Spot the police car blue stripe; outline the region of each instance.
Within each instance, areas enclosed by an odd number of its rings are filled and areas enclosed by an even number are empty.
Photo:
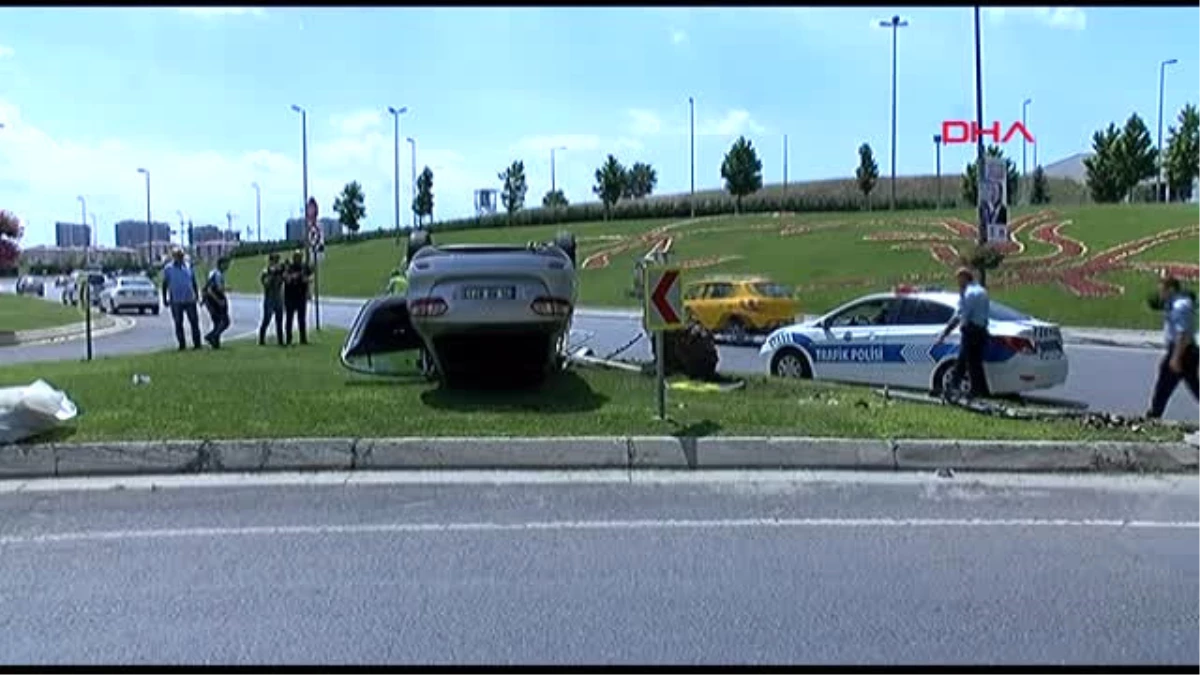
[[[789,345],[800,348],[813,363],[834,363],[851,362],[874,363],[908,363],[929,362],[931,356],[933,363],[958,354],[959,344],[945,343],[930,346],[927,350],[915,349],[912,343],[895,344],[885,343],[866,345],[843,345],[830,340],[828,344],[817,344],[810,338],[796,332],[785,332],[772,337],[768,344],[772,352]],[[1017,354],[1014,350],[997,341],[990,341],[984,353],[984,362],[997,363],[1007,362]]]

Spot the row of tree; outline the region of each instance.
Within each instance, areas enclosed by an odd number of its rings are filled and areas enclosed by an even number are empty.
[[[657,172],[650,164],[638,162],[627,168],[613,156],[609,155],[605,163],[595,171],[596,183],[593,191],[609,209],[621,199],[642,199],[652,194],[657,185]],[[523,161],[517,160],[497,176],[502,182],[501,201],[510,220],[524,206],[528,188]],[[553,185],[543,196],[542,206],[546,208],[560,208],[569,206],[569,202],[562,190]]]
[[[1163,173],[1165,193],[1153,194],[1153,201],[1159,201],[1168,196],[1175,201],[1186,201],[1192,197],[1193,183],[1200,174],[1200,116],[1195,105],[1189,103],[1179,112],[1176,125],[1170,125],[1166,147],[1161,158],[1153,142],[1149,129],[1137,114],[1132,114],[1121,129],[1114,123],[1094,133],[1092,147],[1094,155],[1084,160],[1087,185],[1094,201],[1102,204],[1135,199],[1140,184]]]
[[[352,181],[345,185],[342,191],[334,200],[333,209],[337,215],[340,224],[348,231],[353,234],[358,232],[367,214],[365,203],[365,193],[359,181]],[[427,165],[417,179],[417,193],[413,200],[411,207],[412,212],[417,218],[417,226],[424,224],[426,218],[432,218],[434,204],[433,187],[433,172]]]

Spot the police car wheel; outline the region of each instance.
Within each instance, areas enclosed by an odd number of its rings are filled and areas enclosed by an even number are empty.
[[[778,353],[771,362],[771,372],[774,376],[798,379],[811,379],[811,373],[802,355],[794,349],[786,349]]]
[[[965,372],[956,392],[948,390],[952,384],[952,375],[955,365],[955,361],[951,360],[942,365],[938,370],[934,379],[936,387],[933,392],[936,395],[941,395],[946,392],[957,395],[965,394],[971,390],[970,372]]]

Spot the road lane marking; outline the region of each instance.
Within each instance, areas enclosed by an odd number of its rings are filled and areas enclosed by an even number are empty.
[[[780,519],[753,518],[749,519],[545,521],[507,523],[493,522],[431,523],[391,523],[348,525],[264,526],[63,532],[45,534],[11,535],[0,537],[0,546],[193,538],[409,534],[495,533],[513,532],[744,529],[806,529],[872,528],[883,529],[941,528],[981,529],[990,528],[1096,528],[1101,529],[1200,530],[1200,522],[1096,519],[956,519],[824,518]]]

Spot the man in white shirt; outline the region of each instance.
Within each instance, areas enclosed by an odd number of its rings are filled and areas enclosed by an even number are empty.
[[[990,313],[990,300],[985,288],[977,282],[971,269],[964,267],[957,271],[956,278],[960,291],[959,308],[934,344],[941,344],[956,327],[960,327],[960,350],[952,372],[950,391],[942,391],[943,398],[957,396],[964,374],[969,374],[970,398],[987,396],[986,374],[984,370],[984,356],[989,339],[988,325]]]
[[[179,350],[186,350],[186,345],[183,322],[185,315],[190,325],[194,349],[201,350],[201,341],[197,308],[198,295],[195,278],[191,267],[185,262],[183,250],[175,247],[172,251],[172,262],[163,268],[162,296],[163,304],[169,307],[173,321]]]
[[[1146,417],[1156,419],[1161,417],[1180,380],[1184,381],[1194,398],[1200,399],[1200,353],[1195,341],[1197,327],[1195,306],[1193,297],[1183,291],[1179,280],[1169,275],[1160,280],[1159,294],[1164,304],[1164,339],[1166,354],[1160,363],[1149,412]]]

